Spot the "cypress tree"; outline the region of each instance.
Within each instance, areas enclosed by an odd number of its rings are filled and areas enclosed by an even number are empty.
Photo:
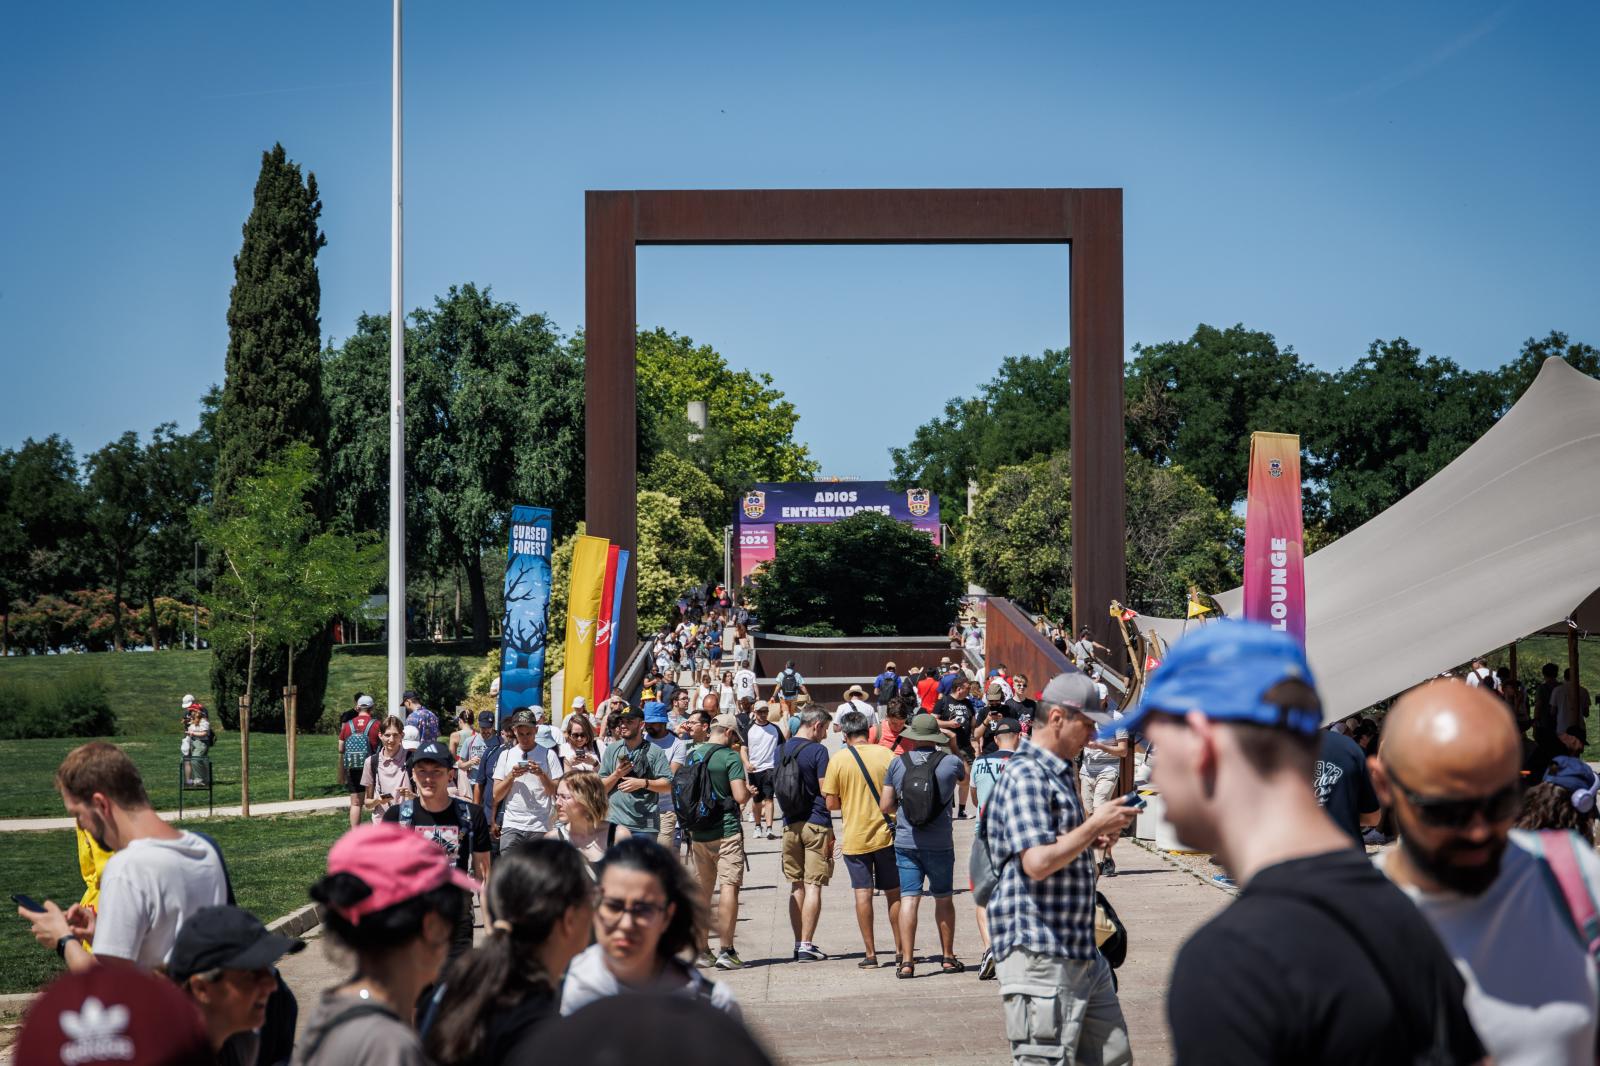
[[[229,335],[222,400],[215,419],[218,450],[213,505],[226,516],[238,480],[258,474],[264,463],[302,441],[316,451],[325,487],[328,416],[321,388],[320,282],[315,257],[327,241],[317,224],[322,209],[315,176],[289,160],[281,143],[264,154],[239,254],[234,259],[235,278],[228,310]],[[300,728],[312,729],[322,712],[332,638],[324,633],[296,654],[294,666]],[[283,728],[283,710],[278,694],[287,681],[285,649],[258,649],[252,727]],[[236,725],[238,697],[244,692],[247,648],[213,646],[212,683],[225,723]],[[324,487],[316,501],[317,518],[326,526],[332,501]]]

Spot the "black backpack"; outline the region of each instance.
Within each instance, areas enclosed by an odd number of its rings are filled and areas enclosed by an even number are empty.
[[[710,748],[694,752],[673,776],[671,788],[672,798],[680,826],[691,832],[721,829],[724,815],[733,809],[730,798],[718,796],[711,779],[710,758],[717,750],[725,750],[726,745],[715,745]]]
[[[779,685],[781,694],[785,697],[792,697],[800,691],[800,685],[797,674],[791,669],[786,669],[779,674]]]
[[[888,675],[878,684],[875,695],[879,704],[886,705],[898,694],[899,680],[895,675]]]
[[[805,746],[816,742],[802,739],[803,743],[791,745],[784,753],[774,775],[775,794],[780,808],[786,819],[800,819],[809,815],[818,791],[816,778],[807,781],[799,763],[799,756],[805,750]]]
[[[917,699],[916,684],[916,679],[910,675],[900,678],[898,694],[901,698]]]
[[[936,772],[937,766],[948,754],[943,751],[932,751],[924,762],[917,764],[913,762],[910,753],[902,754],[900,758],[905,766],[905,772],[897,791],[901,808],[906,818],[913,827],[921,827],[932,823],[948,804],[941,799]]]

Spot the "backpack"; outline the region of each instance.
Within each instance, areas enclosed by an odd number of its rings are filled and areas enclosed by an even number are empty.
[[[779,674],[779,685],[781,694],[786,698],[795,696],[799,691],[800,687],[797,674],[791,669],[786,669]]]
[[[472,852],[471,812],[469,803],[459,798],[452,798],[452,804],[457,822],[460,855],[470,856]],[[407,799],[399,807],[399,824],[409,829],[414,828],[415,799]]]
[[[710,757],[718,750],[726,750],[726,745],[713,745],[712,747],[694,752],[672,777],[671,793],[680,826],[692,832],[721,829],[723,816],[732,808],[730,799],[718,796],[711,779]]]
[[[905,766],[905,772],[898,790],[901,808],[910,824],[915,828],[931,824],[948,804],[940,799],[936,768],[944,758],[948,757],[946,752],[935,751],[921,764],[914,763],[909,753],[899,756]]]
[[[883,676],[877,685],[875,695],[879,704],[885,705],[897,695],[899,687],[899,679],[893,674]]]
[[[812,741],[805,740],[803,744],[794,745],[782,755],[774,776],[775,796],[786,819],[804,818],[810,814],[817,792],[815,777],[808,783],[799,763],[800,755]]]
[[[916,689],[916,681],[910,674],[900,679],[899,684],[898,695],[903,698],[917,699],[918,695]]]
[[[371,752],[369,730],[372,720],[372,716],[363,712],[359,714],[348,723],[350,732],[344,743],[343,756],[343,766],[349,770],[362,768]]]

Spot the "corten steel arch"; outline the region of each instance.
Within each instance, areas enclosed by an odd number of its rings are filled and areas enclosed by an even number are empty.
[[[636,246],[643,245],[922,244],[1070,244],[1070,322],[1073,627],[1090,626],[1102,643],[1114,647],[1108,604],[1125,597],[1124,494],[1122,189],[1105,189],[771,190],[591,191],[586,193],[586,503],[588,531],[631,550],[636,547]],[[637,632],[635,567],[629,567],[619,627],[625,633]]]

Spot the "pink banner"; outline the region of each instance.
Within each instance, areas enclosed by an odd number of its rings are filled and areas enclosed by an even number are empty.
[[[740,586],[748,585],[750,577],[759,566],[775,558],[776,540],[776,527],[770,524],[750,525],[739,523],[735,528],[736,578]]]
[[[600,613],[595,630],[594,687],[594,708],[610,696],[611,679],[610,672],[611,655],[610,648],[614,639],[612,611],[615,600],[614,592],[618,569],[619,545],[611,544],[608,551],[600,604]],[[566,715],[568,708],[559,708],[560,715]]]
[[[1298,435],[1258,432],[1251,437],[1243,581],[1243,615],[1248,619],[1262,621],[1291,634],[1304,645],[1306,628],[1304,577],[1303,536],[1299,439]]]

